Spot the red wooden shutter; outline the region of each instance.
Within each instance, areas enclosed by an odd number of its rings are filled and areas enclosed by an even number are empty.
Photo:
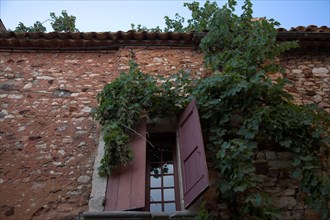
[[[182,173],[183,187],[184,202],[185,208],[189,207],[193,201],[199,197],[209,186],[208,172],[203,141],[202,133],[201,128],[199,116],[196,104],[195,98],[186,108],[181,115],[179,119],[178,128],[179,139],[180,157]]]
[[[113,211],[132,210],[141,208],[145,207],[146,167],[146,118],[142,118],[136,126],[135,131],[141,135],[132,134],[130,138],[131,145],[134,153],[134,160],[128,166],[119,168],[114,171],[111,176],[108,177],[106,196],[105,211]]]

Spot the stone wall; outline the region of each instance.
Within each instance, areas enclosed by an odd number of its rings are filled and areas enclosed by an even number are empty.
[[[1,119],[1,157],[0,161],[1,173],[1,185],[0,206],[1,214],[10,219],[47,219],[53,219],[75,215],[86,208],[90,190],[90,184],[94,154],[94,150],[98,142],[98,131],[96,123],[90,117],[92,108],[96,106],[95,96],[102,88],[105,83],[116,77],[115,54],[101,55],[97,54],[19,53],[1,53],[0,57]]]
[[[127,71],[129,59],[134,58],[144,73],[169,75],[182,69],[186,72],[200,76],[208,73],[203,63],[203,54],[193,49],[149,48],[125,48],[115,52],[63,53],[18,52],[20,53],[0,52],[0,155],[0,218],[11,219],[72,219],[80,212],[88,209],[87,205],[90,196],[92,171],[100,129],[98,124],[91,117],[92,108],[96,107],[96,96],[102,89],[106,83],[116,78],[121,71]],[[329,111],[329,74],[330,66],[329,61],[330,55],[288,55],[282,58],[283,65],[287,66],[287,76],[295,83],[287,89],[293,94],[298,103],[305,103],[314,102]],[[286,193],[293,194],[292,188]]]
[[[291,85],[287,86],[287,90],[292,94],[297,104],[309,104],[314,103],[321,107],[330,112],[330,53],[326,54],[290,54],[286,55],[281,58],[282,64],[286,69],[286,77],[293,82]]]
[[[320,213],[310,209],[306,209],[304,205],[305,193],[298,191],[299,184],[295,179],[291,178],[292,166],[292,161],[293,157],[291,152],[277,152],[266,150],[257,153],[252,161],[256,167],[256,173],[262,181],[261,187],[263,191],[267,192],[271,197],[274,207],[278,208],[281,212],[283,219],[308,220],[316,220],[320,219]],[[210,170],[211,187],[204,196],[202,200],[206,201],[205,207],[210,210],[210,216],[221,216],[221,219],[229,219],[229,214],[227,205],[224,203],[218,203],[216,188],[217,183],[216,179],[218,175],[215,170]],[[324,169],[329,170],[330,168],[330,161],[323,160]],[[198,211],[201,204],[201,202],[194,207],[194,211]],[[330,202],[328,208],[330,211]]]
[[[283,219],[316,220],[321,218],[318,212],[304,208],[304,202],[305,195],[298,190],[299,183],[289,176],[292,171],[292,154],[289,152],[277,152],[265,150],[257,153],[253,162],[256,167],[256,172],[263,181],[262,188],[271,195],[274,206],[282,210]],[[285,76],[292,82],[285,87],[292,95],[296,104],[315,104],[324,109],[330,113],[330,54],[294,54],[290,53],[281,57],[280,62],[285,69]],[[211,186],[202,199],[207,201],[205,206],[211,210],[211,215],[217,216],[219,215],[224,219],[229,219],[228,207],[223,203],[217,203],[217,196],[216,187],[217,183],[216,179],[218,175],[213,169],[210,174]],[[330,171],[330,162],[329,158],[322,158],[324,169]],[[193,208],[197,211],[200,204]],[[330,211],[330,202],[327,207]]]
[[[13,219],[71,219],[81,211],[86,210],[91,190],[91,178],[95,153],[99,135],[99,126],[91,117],[92,108],[97,107],[96,95],[101,91],[105,84],[117,77],[120,72],[128,69],[128,60],[133,56],[141,66],[141,70],[155,74],[162,74],[167,75],[177,72],[181,67],[193,72],[203,73],[202,54],[190,49],[123,49],[112,53],[10,53],[0,52],[0,124],[0,188],[0,218]]]

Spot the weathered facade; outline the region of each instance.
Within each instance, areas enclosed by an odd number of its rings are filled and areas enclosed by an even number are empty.
[[[98,123],[91,118],[91,111],[97,105],[96,96],[106,84],[114,79],[123,71],[127,71],[129,59],[135,59],[143,73],[169,75],[181,69],[192,74],[200,76],[210,74],[203,62],[203,55],[198,49],[198,43],[203,34],[194,34],[130,32],[102,33],[32,33],[16,34],[12,32],[0,33],[0,153],[0,219],[74,219],[80,212],[88,210],[88,202],[90,198],[94,159],[99,141],[100,129]],[[330,31],[327,27],[316,28],[312,26],[308,28],[279,32],[278,41],[301,39],[301,48],[282,56],[280,61],[286,69],[287,77],[294,83],[286,88],[294,97],[297,103],[315,103],[330,113]],[[273,195],[278,206],[286,209],[286,218],[303,219],[313,218],[314,214],[304,208],[302,195],[297,191],[297,184],[287,176],[291,165],[291,155],[285,152],[264,151],[256,155],[256,166],[265,177],[265,189]],[[220,204],[209,203],[210,207],[220,213],[225,213],[225,207]],[[211,187],[204,197],[206,201],[215,195]]]

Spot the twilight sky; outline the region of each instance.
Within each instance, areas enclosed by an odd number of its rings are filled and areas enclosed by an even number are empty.
[[[58,17],[62,10],[67,10],[68,14],[76,16],[76,27],[81,31],[89,32],[90,31],[128,31],[131,27],[131,23],[137,24],[141,24],[149,28],[159,26],[164,28],[164,16],[168,16],[173,19],[176,12],[187,19],[191,16],[187,7],[183,7],[183,3],[193,1],[169,0],[133,0],[129,1],[123,0],[119,1],[111,0],[35,0],[0,0],[0,17],[7,29],[14,30],[18,23],[22,22],[27,26],[31,26],[36,21],[44,21],[50,18],[49,13],[54,12]],[[288,29],[299,25],[306,26],[313,24],[319,26],[325,25],[330,27],[330,0],[252,0],[254,13],[254,17],[262,17],[273,18],[281,23],[280,26]],[[52,31],[49,21],[44,23],[48,32]],[[218,5],[221,6],[228,1],[217,1]],[[242,4],[243,0],[239,1],[239,9]],[[203,5],[205,1],[198,1]],[[241,11],[237,9],[237,14]]]

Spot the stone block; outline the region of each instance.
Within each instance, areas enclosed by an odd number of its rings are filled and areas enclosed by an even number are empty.
[[[305,210],[305,212],[303,218],[303,219],[310,220],[317,220],[321,219],[321,217],[320,213],[314,210]]]
[[[310,87],[311,86],[315,86],[316,84],[314,82],[308,81],[306,82],[304,82],[304,86]]]
[[[272,169],[276,169],[280,170],[287,169],[291,169],[292,167],[292,161],[288,161],[276,160],[271,160],[273,161],[268,161],[269,168]]]
[[[289,160],[293,159],[293,156],[291,152],[277,152],[277,156],[279,160]]]
[[[296,180],[287,178],[286,179],[282,179],[278,181],[277,186],[282,188],[282,191],[283,193],[283,189],[292,188],[298,188],[299,183]]]
[[[53,80],[56,78],[49,76],[37,76],[37,79],[42,80]]]
[[[269,172],[269,168],[268,167],[267,162],[257,162],[256,164],[255,162],[256,172],[258,174],[267,174]]]
[[[274,200],[274,205],[279,208],[281,208],[292,209],[297,203],[296,199],[294,197],[286,196],[285,197],[281,197],[277,199]]]
[[[302,72],[302,70],[300,69],[293,69],[290,71],[294,74],[301,74]]]
[[[299,191],[297,193],[296,199],[297,197],[297,202],[304,202],[306,197],[306,193]]]
[[[319,68],[314,68],[312,69],[312,73],[316,76],[325,76],[323,77],[327,76],[328,72],[329,74],[329,70],[327,68],[323,67],[317,67]]]
[[[290,179],[291,175],[291,169],[281,169],[283,170],[279,170],[278,180],[279,178],[280,182],[281,180],[285,180]]]
[[[271,151],[266,151],[265,154],[266,159],[269,160],[277,160],[277,158],[275,152]]]
[[[7,91],[19,91],[19,82],[18,82],[14,80],[8,80],[3,83],[0,83],[0,90]]]
[[[266,158],[264,153],[262,152],[258,152],[256,156],[257,161],[264,161]]]
[[[261,183],[262,187],[274,187],[276,184],[276,179],[275,178],[269,181],[264,181]]]
[[[322,97],[320,95],[316,95],[312,97],[313,102],[318,103],[320,103],[322,101]]]
[[[276,200],[281,197],[282,189],[278,187],[264,187],[263,190],[268,193],[268,194],[272,196],[274,202],[275,199]]]
[[[303,214],[303,211],[301,210],[294,210],[290,211],[285,211],[282,213],[283,219],[297,220],[304,219],[302,218]]]
[[[78,181],[80,183],[88,183],[90,181],[91,177],[90,176],[82,175],[83,176],[79,176]]]
[[[295,196],[296,192],[296,189],[287,189],[283,192],[283,196]]]
[[[267,176],[271,177],[276,178],[278,177],[279,171],[276,169],[269,169],[268,174],[267,172]]]
[[[11,99],[22,99],[23,97],[23,95],[19,95],[12,94],[8,95],[8,98]]]
[[[330,104],[329,104],[325,102],[321,102],[317,105],[321,108],[329,108],[330,106]]]

